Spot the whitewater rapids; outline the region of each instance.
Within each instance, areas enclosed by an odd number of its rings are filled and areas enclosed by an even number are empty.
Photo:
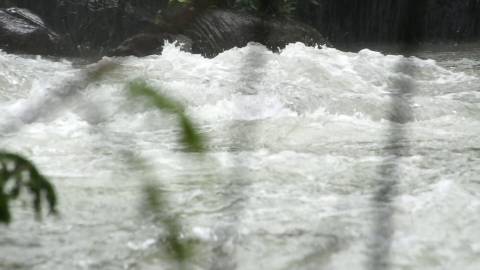
[[[396,160],[399,175],[392,207],[393,232],[389,259],[392,269],[450,269],[477,270],[480,265],[480,50],[454,53],[431,53],[421,58],[386,55],[366,49],[354,54],[329,48],[312,48],[299,43],[289,45],[278,54],[256,44],[229,50],[211,59],[181,51],[171,43],[162,54],[147,57],[103,58],[101,63],[115,63],[120,66],[97,82],[78,81],[88,66],[69,61],[0,53],[0,148],[30,157],[57,187],[60,217],[47,217],[36,223],[27,201],[13,203],[13,224],[0,227],[0,269],[64,270],[69,269],[174,269],[175,264],[164,257],[162,237],[165,229],[143,213],[142,172],[124,162],[122,152],[129,151],[146,159],[155,170],[158,186],[168,194],[169,212],[179,216],[182,226],[182,238],[197,247],[189,269],[366,269],[372,252],[368,245],[375,236],[375,214],[378,209],[372,199],[379,181],[379,169],[388,159],[388,137],[394,128],[403,129],[409,152]],[[162,93],[180,101],[208,141],[208,151],[204,157],[183,151],[177,140],[179,129],[174,116],[143,106],[129,96],[126,84],[136,79],[142,79]],[[388,116],[393,96],[405,82],[413,85],[413,92],[399,106],[407,113],[411,107],[411,117],[401,123],[390,123]],[[69,84],[83,84],[70,95],[63,94]]]

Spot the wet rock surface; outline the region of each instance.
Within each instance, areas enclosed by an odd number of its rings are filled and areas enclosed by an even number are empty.
[[[170,43],[178,42],[182,49],[190,52],[192,47],[191,40],[187,37],[182,35],[166,34],[156,34],[142,33],[133,36],[129,38],[124,41],[116,48],[111,51],[108,55],[115,56],[145,56],[155,54],[159,54],[162,52],[165,42],[172,42]]]
[[[162,5],[163,1],[140,1],[106,0],[99,1],[87,0],[53,0],[31,1],[20,0],[4,1],[0,0],[0,7],[7,7],[16,6],[29,9],[40,17],[71,45],[64,53],[66,56],[78,56],[103,55],[119,45],[124,40],[135,35],[143,32],[156,33],[162,32],[162,30],[155,22],[155,15],[157,11]]]
[[[293,42],[302,42],[308,45],[321,45],[326,43],[326,39],[312,27],[296,21],[288,19],[281,19],[269,17],[265,18],[246,13],[226,11],[227,10],[209,10],[198,16],[194,19],[186,29],[184,33],[193,39],[193,52],[203,54],[207,56],[214,56],[223,51],[236,47],[243,47],[249,42],[257,42],[262,44],[273,50],[278,50]]]
[[[282,48],[285,43],[299,41],[309,44],[324,43],[326,38],[336,47],[348,50],[351,45],[360,44],[361,48],[375,44],[396,44],[408,38],[416,42],[435,43],[473,41],[480,39],[480,0],[470,0],[320,0],[298,1],[292,19],[270,17],[264,18],[238,11],[210,10],[209,1],[195,1],[190,5],[180,4],[174,5],[167,0],[29,0],[0,0],[0,8],[16,7],[25,8],[36,14],[54,31],[61,37],[64,50],[41,52],[28,48],[23,50],[31,53],[50,54],[61,54],[73,56],[94,55],[100,56],[107,54],[129,39],[141,33],[163,35],[167,33],[182,34],[189,37],[193,42],[192,48],[194,52],[212,56],[232,47],[242,47],[249,41],[259,42],[272,49]],[[6,50],[27,48],[25,41],[12,41],[4,36],[1,47]],[[225,1],[213,8],[234,8],[233,1]],[[412,21],[418,33],[407,33],[405,25]],[[36,33],[38,41],[45,42],[45,34]],[[421,6],[423,10],[416,10]],[[3,14],[4,20],[8,16]]]
[[[8,8],[6,9],[0,9],[0,48],[8,52],[35,54],[56,54],[61,48],[61,41],[59,35],[49,28],[42,19],[28,10],[19,8]]]
[[[242,47],[251,41],[261,43],[273,50],[277,50],[292,42],[302,42],[309,45],[322,44],[326,42],[322,35],[312,27],[291,19],[283,19],[271,17],[265,18],[242,12],[222,10],[206,10],[197,12],[193,7],[184,6],[167,8],[160,12],[158,10],[135,7],[122,1],[104,1],[104,6],[87,1],[72,2],[66,1],[62,4],[52,5],[53,10],[48,13],[38,6],[31,5],[53,25],[58,34],[49,29],[40,17],[25,9],[17,9],[29,13],[33,19],[20,19],[8,13],[4,13],[4,19],[23,25],[9,26],[10,28],[29,29],[29,38],[19,35],[16,39],[8,38],[3,40],[10,40],[1,46],[2,48],[34,54],[41,54],[75,56],[107,55],[124,56],[129,55],[142,56],[161,53],[165,41],[173,42],[178,41],[182,46],[184,50],[212,57],[223,51],[236,47]],[[59,45],[51,45],[58,40]]]

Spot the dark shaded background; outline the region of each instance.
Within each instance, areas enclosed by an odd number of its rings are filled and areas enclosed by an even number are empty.
[[[417,0],[297,0],[295,17],[313,26],[326,36],[333,45],[344,48],[348,45],[354,43],[397,43],[405,39],[404,19],[411,3]],[[128,32],[128,18],[111,7],[120,6],[136,16],[152,17],[159,9],[163,9],[168,5],[168,0],[0,0],[0,7],[18,6],[27,8],[38,14],[43,18],[58,32],[67,32],[71,29],[81,27],[90,27],[94,24],[85,23],[89,18],[89,13],[103,11],[103,20],[95,22],[96,28],[108,27],[113,29],[111,36],[119,39],[124,38],[123,32]],[[480,39],[480,0],[427,0],[425,19],[415,25],[415,31],[424,32],[423,41],[432,43],[476,41]],[[228,8],[234,6],[234,0],[217,0],[216,7],[221,8]],[[195,5],[203,6],[203,2],[212,0],[201,0]],[[274,3],[275,0],[266,0],[265,3]],[[64,10],[65,6],[69,6],[70,10]],[[71,3],[75,3],[73,9]]]
[[[337,43],[354,42],[397,42],[405,39],[404,19],[409,11],[412,2],[417,2],[417,0],[319,0],[313,1],[299,0],[298,14],[308,23],[313,25],[333,42]],[[414,30],[425,33],[424,37],[425,41],[435,42],[448,41],[470,41],[477,40],[480,36],[480,0],[428,0],[426,4],[426,16],[424,20],[416,25]]]

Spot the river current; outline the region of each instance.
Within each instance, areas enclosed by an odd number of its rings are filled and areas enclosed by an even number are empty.
[[[393,159],[397,170],[395,190],[390,209],[392,230],[388,260],[391,269],[452,269],[475,270],[480,268],[480,106],[480,49],[443,52],[425,52],[418,58],[384,54],[366,49],[353,54],[332,48],[312,48],[299,43],[289,45],[278,54],[256,44],[229,50],[211,59],[181,51],[171,43],[162,54],[145,57],[105,58],[100,61],[120,65],[98,81],[83,81],[84,70],[97,64],[85,65],[63,60],[0,53],[0,148],[30,157],[55,185],[59,196],[59,216],[48,216],[36,222],[27,197],[13,204],[13,223],[0,227],[0,269],[64,270],[77,269],[175,269],[175,263],[167,260],[163,250],[165,229],[145,213],[142,170],[124,161],[125,150],[145,159],[155,172],[157,186],[168,196],[168,213],[178,215],[182,239],[195,245],[195,254],[188,265],[189,269],[367,269],[372,256],[371,241],[376,238],[376,214],[381,207],[372,201],[382,176],[379,169],[390,159],[389,136],[402,131],[402,143],[408,146],[408,153]],[[175,116],[142,105],[129,96],[126,84],[137,79],[144,80],[158,91],[179,101],[207,139],[207,152],[203,155],[183,151],[178,141],[179,130]],[[392,104],[392,97],[406,83],[414,88],[399,104]],[[393,124],[388,116],[393,105],[410,114]]]

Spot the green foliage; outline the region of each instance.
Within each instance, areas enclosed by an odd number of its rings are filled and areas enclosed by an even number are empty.
[[[0,223],[9,223],[11,220],[11,215],[9,207],[9,201],[18,198],[24,189],[27,189],[33,197],[33,208],[38,218],[41,217],[42,205],[44,200],[47,202],[50,212],[55,213],[55,209],[57,201],[55,191],[53,186],[37,169],[32,162],[16,154],[0,151]]]
[[[168,212],[169,206],[166,193],[160,189],[156,181],[151,167],[148,166],[146,161],[140,157],[131,153],[127,153],[127,159],[128,163],[141,171],[142,181],[144,182],[143,189],[145,210],[143,209],[142,213],[147,216],[153,216],[153,220],[155,223],[163,226],[166,232],[165,237],[162,237],[160,242],[162,243],[167,257],[175,262],[179,264],[179,269],[187,269],[186,264],[193,255],[194,253],[194,248],[192,244],[187,241],[181,239],[181,224],[178,216]]]
[[[186,264],[194,253],[193,245],[181,239],[181,226],[178,216],[167,213],[169,208],[166,194],[153,184],[153,179],[145,179],[144,193],[147,208],[145,212],[154,212],[155,221],[163,225],[167,232],[166,236],[163,240],[165,250],[169,257],[179,263],[180,269],[186,269]],[[143,81],[138,80],[130,83],[129,88],[130,94],[135,97],[143,98],[149,105],[153,106],[162,111],[174,114],[178,117],[181,130],[180,138],[179,142],[183,145],[184,148],[190,151],[203,153],[206,149],[204,139],[189,117],[185,113],[185,108],[179,103],[168,97],[157,92],[153,88]],[[133,158],[137,168],[139,168],[145,173],[151,171],[147,166],[145,162],[138,158]]]
[[[167,234],[163,241],[167,255],[172,259],[181,264],[182,268],[184,268],[186,262],[194,255],[194,249],[192,245],[186,241],[182,241],[181,236],[181,227],[180,222],[177,216],[168,214],[166,210],[169,208],[163,192],[157,190],[153,184],[149,183],[144,186],[144,192],[146,199],[148,211],[154,213],[156,222],[162,224],[166,230]]]
[[[16,154],[0,151],[0,223],[10,223],[11,219],[10,204],[10,200],[17,199],[23,190],[28,190],[33,198],[33,208],[37,218],[41,218],[42,206],[43,202],[46,201],[50,212],[55,213],[55,209],[57,202],[56,193],[54,187],[45,176],[41,174],[32,162],[25,158]],[[113,63],[101,63],[87,71],[87,77],[86,81],[89,83],[100,79],[119,66]]]
[[[118,68],[118,64],[110,62],[105,62],[107,63],[101,63],[96,65],[95,67],[88,71],[87,76],[88,74],[88,82],[92,82],[97,81],[101,79],[107,74]]]
[[[37,216],[41,218],[42,205],[45,200],[51,213],[55,213],[57,201],[56,193],[53,186],[46,177],[41,174],[32,162],[16,154],[0,151],[0,223],[9,223],[11,219],[9,204],[10,200],[16,199],[26,189],[30,192],[33,198],[33,208]],[[146,213],[154,213],[155,222],[162,224],[167,233],[162,239],[167,255],[177,263],[180,269],[187,269],[186,264],[194,253],[193,244],[181,238],[181,224],[178,216],[168,212],[169,207],[166,195],[155,183],[154,179],[145,176],[152,175],[151,170],[145,161],[132,153],[127,153],[129,163],[141,171],[145,183],[143,190],[145,197]],[[178,118],[181,132],[179,141],[186,150],[202,153],[206,151],[204,138],[185,112],[185,108],[179,103],[172,99],[157,92],[144,82],[138,80],[129,84],[129,91],[132,96],[144,99],[150,105],[167,113],[175,114]],[[103,63],[91,69],[88,73],[87,80],[91,82],[98,80],[119,66],[111,63]]]
[[[194,152],[203,152],[205,149],[203,137],[193,123],[185,113],[184,107],[179,103],[157,92],[151,87],[144,82],[140,81],[135,81],[130,84],[130,92],[133,96],[145,98],[149,104],[159,109],[168,113],[176,114],[179,119],[179,124],[182,130],[180,138],[180,142],[186,150]]]

